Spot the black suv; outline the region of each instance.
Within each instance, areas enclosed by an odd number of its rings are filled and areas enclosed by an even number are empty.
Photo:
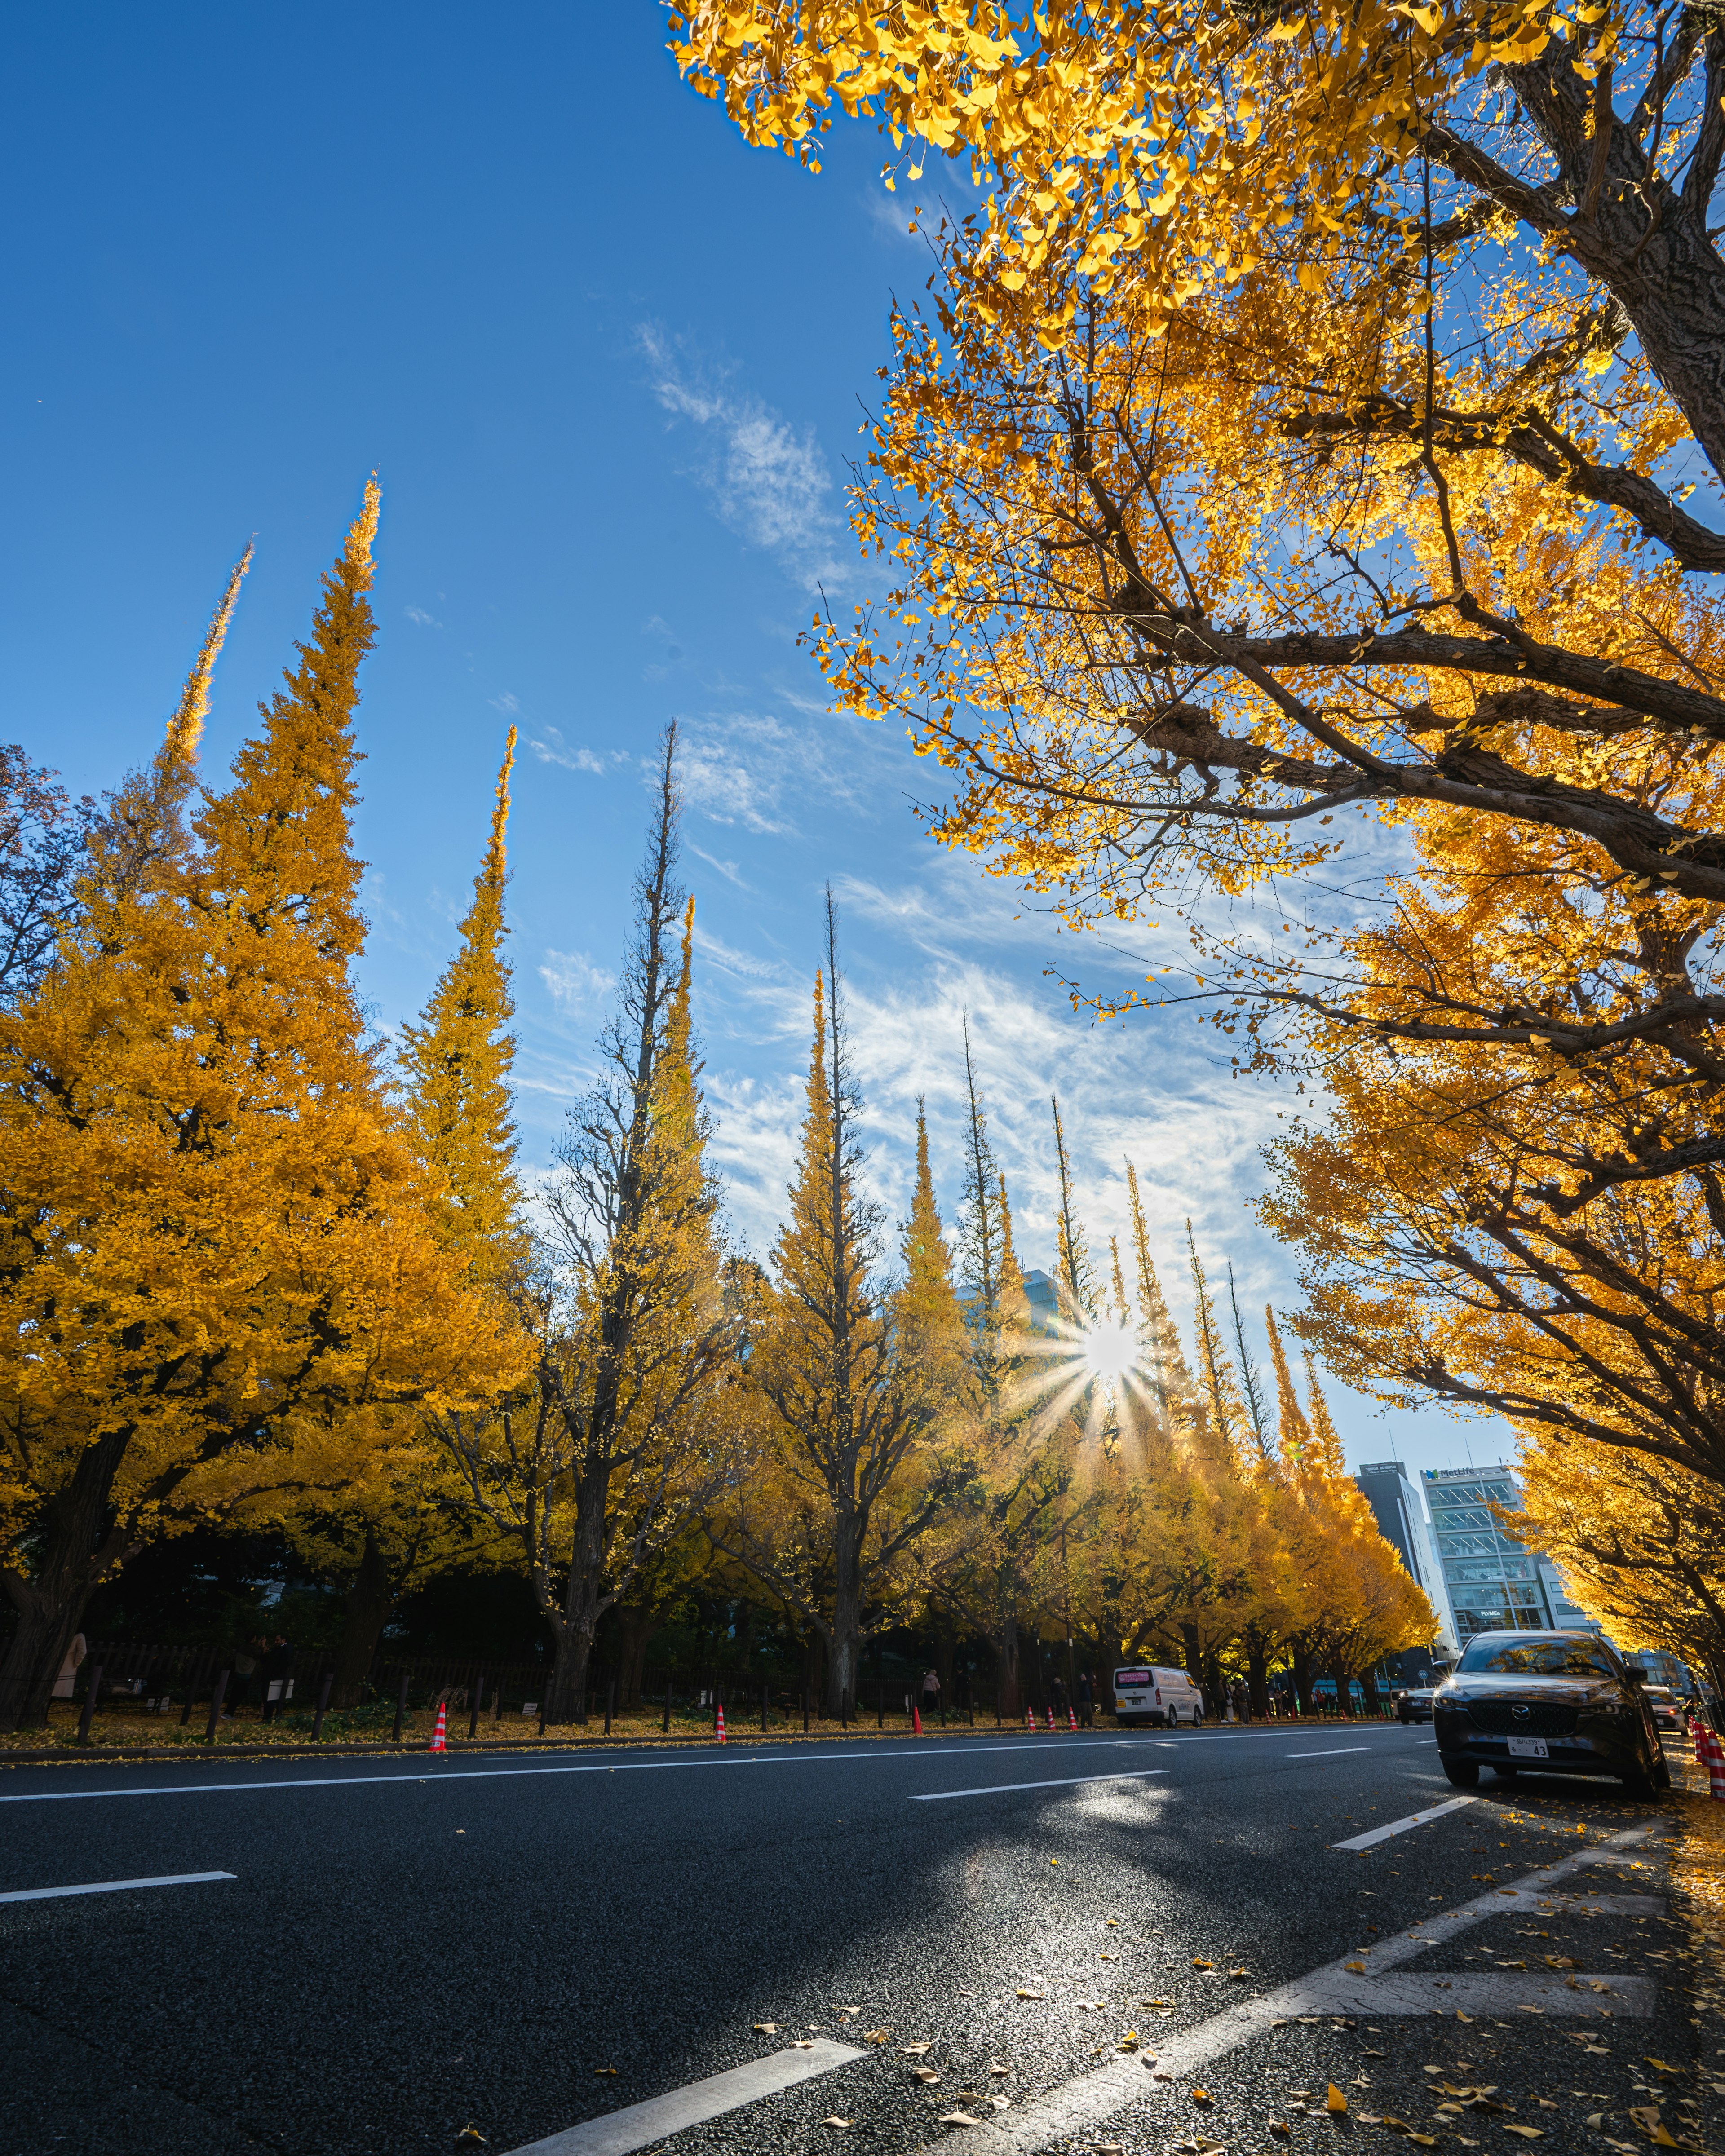
[[[1489,1764],[1499,1778],[1510,1779],[1523,1768],[1533,1772],[1607,1774],[1620,1778],[1632,1795],[1645,1796],[1670,1785],[1671,1775],[1642,1688],[1642,1671],[1621,1662],[1612,1649],[1591,1634],[1491,1632],[1475,1635],[1434,1698],[1435,1731],[1445,1777],[1456,1787],[1476,1786],[1481,1764]]]

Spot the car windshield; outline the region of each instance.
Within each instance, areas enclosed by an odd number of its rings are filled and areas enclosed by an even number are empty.
[[[1527,1677],[1590,1676],[1614,1677],[1618,1674],[1604,1648],[1594,1642],[1571,1638],[1545,1636],[1539,1639],[1476,1640],[1466,1647],[1458,1667],[1458,1674],[1493,1674]]]

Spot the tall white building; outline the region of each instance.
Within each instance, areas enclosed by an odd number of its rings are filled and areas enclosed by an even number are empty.
[[[1409,1576],[1425,1591],[1438,1619],[1438,1632],[1432,1644],[1440,1653],[1452,1656],[1460,1650],[1445,1578],[1422,1494],[1400,1460],[1361,1466],[1355,1483],[1370,1503],[1380,1532],[1398,1552]],[[1410,1667],[1400,1671],[1408,1681],[1424,1681],[1423,1676]]]
[[[1500,1464],[1483,1469],[1425,1470],[1421,1478],[1458,1643],[1462,1645],[1476,1632],[1504,1630],[1601,1630],[1571,1600],[1557,1565],[1502,1529],[1491,1507],[1519,1510],[1522,1496],[1511,1467]]]

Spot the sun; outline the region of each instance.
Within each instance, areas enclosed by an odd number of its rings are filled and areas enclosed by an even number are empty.
[[[1105,1321],[1086,1329],[1081,1343],[1083,1358],[1095,1378],[1111,1385],[1117,1383],[1134,1365],[1137,1358],[1137,1343],[1131,1330],[1118,1322]]]

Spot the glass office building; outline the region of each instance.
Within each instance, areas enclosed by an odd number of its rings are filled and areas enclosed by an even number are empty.
[[[1569,1599],[1557,1566],[1504,1530],[1491,1507],[1519,1510],[1522,1496],[1511,1469],[1502,1464],[1486,1469],[1423,1470],[1422,1480],[1458,1641],[1462,1646],[1476,1632],[1502,1630],[1600,1629]]]

